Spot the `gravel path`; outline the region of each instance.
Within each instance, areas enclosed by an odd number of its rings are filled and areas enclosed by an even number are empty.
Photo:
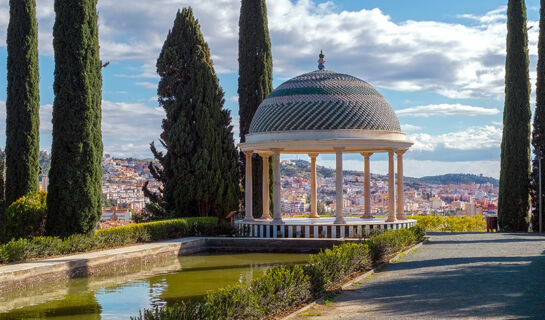
[[[331,303],[314,307],[298,316],[308,319],[477,319],[485,318],[504,319],[545,319],[545,237],[532,234],[479,233],[453,234],[431,234],[430,242],[402,258],[398,262],[388,265],[384,270],[353,286],[334,298]]]

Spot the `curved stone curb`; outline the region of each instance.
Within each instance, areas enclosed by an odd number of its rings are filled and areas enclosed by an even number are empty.
[[[34,286],[44,282],[74,278],[98,275],[122,269],[129,265],[138,263],[143,264],[155,259],[163,258],[195,253],[205,250],[206,238],[184,238],[129,246],[125,247],[92,252],[82,253],[54,258],[0,266],[0,293],[8,290],[25,288]]]

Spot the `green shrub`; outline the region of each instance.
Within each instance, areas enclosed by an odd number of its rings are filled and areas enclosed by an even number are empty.
[[[5,244],[0,248],[0,252],[2,252],[1,257],[4,259],[6,259],[2,262],[21,261],[31,258],[28,254],[34,250],[28,250],[31,249],[30,242],[28,239],[18,239],[16,240],[12,240]]]
[[[63,254],[65,249],[63,241],[61,239],[54,237],[34,237],[29,243],[29,249],[27,250],[27,254],[29,258],[36,258],[42,256],[49,256]]]
[[[260,303],[257,299],[257,295],[254,294],[249,287],[241,284],[237,284],[219,290],[208,295],[205,303],[209,305],[209,309],[207,313],[207,319],[238,320],[243,320],[260,319],[261,317]]]
[[[26,238],[45,235],[45,222],[47,214],[47,203],[46,205],[47,192],[41,191],[40,192],[34,193],[21,197],[10,205],[6,210],[6,235],[8,239]]]
[[[140,312],[139,316],[135,318],[131,317],[131,319],[138,320],[144,320],[142,319],[151,320],[199,320],[210,319],[208,315],[209,313],[209,305],[200,303],[192,302],[187,302],[181,301],[171,307],[167,308],[158,308],[151,310],[144,310],[144,313]]]
[[[268,315],[273,314],[279,310],[285,310],[302,304],[308,301],[312,297],[311,292],[311,285],[308,274],[307,276],[303,267],[299,265],[291,265],[289,266],[276,266],[267,270],[266,274],[262,277],[252,281],[251,286],[253,292],[257,295],[257,299],[260,303],[263,314]]]
[[[309,264],[313,266],[318,272],[321,275],[326,286],[329,286],[336,283],[355,271],[360,271],[369,269],[371,262],[369,258],[367,245],[362,243],[349,243],[347,242],[329,249],[324,250],[317,254],[311,255]]]
[[[369,249],[370,259],[375,263],[384,261],[387,258],[394,253],[398,252],[411,245],[420,242],[424,239],[425,232],[422,226],[416,226],[409,229],[393,230],[388,230],[382,233],[372,237],[367,242]]]
[[[486,232],[486,221],[482,215],[476,215],[474,216],[468,216],[464,217],[456,216],[451,217],[449,216],[412,216],[409,218],[417,220],[418,224],[419,225],[424,227],[426,231],[431,232]]]
[[[29,239],[14,239],[4,244],[0,244],[0,263],[20,262],[27,260],[88,251],[92,250],[112,248],[126,245],[159,240],[195,236],[206,236],[215,235],[219,228],[218,219],[213,217],[199,217],[168,220],[138,224],[134,224],[107,229],[98,230],[91,234],[75,234],[63,239],[55,237],[36,237]]]

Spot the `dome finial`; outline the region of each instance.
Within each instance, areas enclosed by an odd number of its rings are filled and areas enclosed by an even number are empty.
[[[322,50],[321,51],[319,55],[318,66],[319,71],[320,70],[324,70],[325,68],[324,63],[326,62],[325,57]]]

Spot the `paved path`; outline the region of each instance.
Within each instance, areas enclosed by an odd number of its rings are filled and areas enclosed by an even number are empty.
[[[398,262],[390,264],[387,268],[345,291],[333,299],[333,304],[317,306],[302,314],[307,319],[477,319],[485,318],[502,319],[545,319],[545,237],[531,234],[469,233],[467,234],[431,234],[430,242],[404,257]]]

